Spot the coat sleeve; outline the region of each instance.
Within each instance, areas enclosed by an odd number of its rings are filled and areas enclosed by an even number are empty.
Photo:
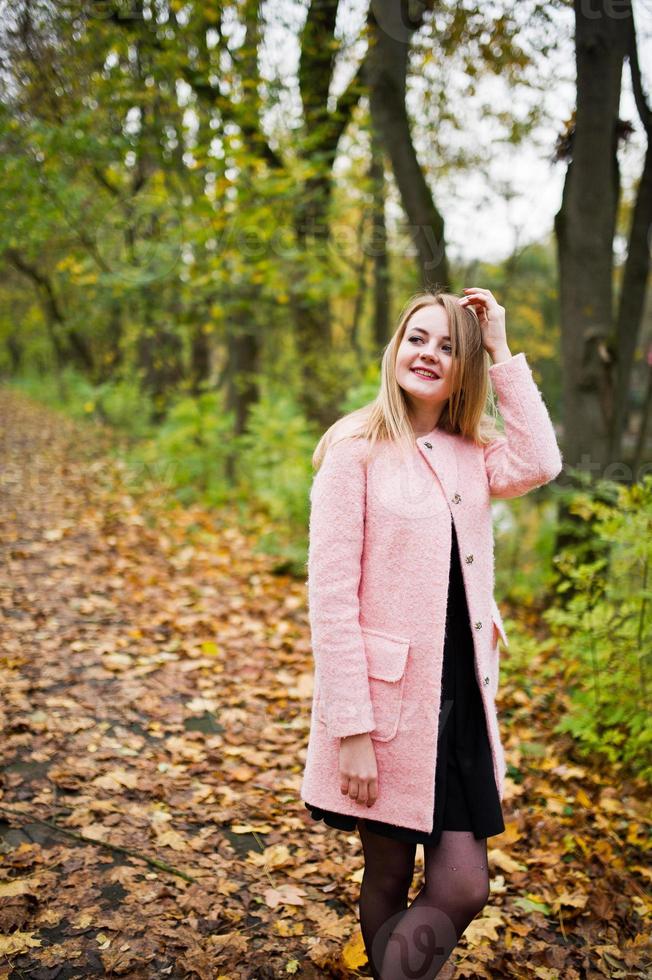
[[[497,396],[499,410],[504,422],[505,432],[484,447],[485,464],[491,497],[506,498],[520,496],[553,480],[561,472],[563,464],[553,425],[524,353],[520,352],[507,360],[493,364],[489,368],[490,378]]]
[[[360,619],[359,590],[364,534],[366,496],[366,470],[363,456],[365,441],[357,439],[347,439],[330,446],[312,483],[311,494],[308,567],[308,598],[313,656],[315,662],[316,684],[325,714],[328,736],[340,737],[372,731],[375,727]]]

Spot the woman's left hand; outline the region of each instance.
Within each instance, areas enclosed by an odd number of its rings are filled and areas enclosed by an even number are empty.
[[[473,305],[481,327],[483,346],[495,361],[497,356],[501,359],[512,357],[507,344],[505,320],[505,308],[499,305],[490,290],[477,287],[464,287],[466,296],[459,301],[461,305],[466,306]]]

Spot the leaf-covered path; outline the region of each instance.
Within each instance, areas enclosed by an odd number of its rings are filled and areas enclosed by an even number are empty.
[[[109,455],[110,434],[73,422],[6,389],[0,393],[2,444],[0,531],[2,543],[0,681],[3,773],[0,785],[0,977],[266,978],[366,975],[356,914],[363,859],[359,839],[312,822],[298,794],[308,732],[312,671],[304,582],[271,573],[271,563],[237,527],[235,514],[172,506],[165,492],[130,490],[125,469]],[[550,718],[533,681],[532,696],[509,686],[502,696],[512,710],[507,759],[522,766],[523,782],[508,781],[505,834],[490,840],[492,898],[453,954],[456,977],[644,977],[649,967],[649,870],[642,856],[650,843],[641,787],[613,787],[613,777],[560,762],[546,732]],[[509,753],[526,723],[530,740],[550,745],[548,763]],[[422,868],[420,847],[412,894],[418,890]]]

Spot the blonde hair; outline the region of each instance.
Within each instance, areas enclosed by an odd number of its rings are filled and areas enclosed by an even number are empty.
[[[487,445],[497,434],[495,405],[492,399],[488,370],[491,361],[484,348],[477,313],[469,306],[460,306],[459,296],[436,289],[414,294],[403,307],[396,330],[383,351],[380,390],[373,401],[347,414],[332,424],[319,440],[312,456],[313,467],[318,470],[329,446],[344,439],[359,438],[367,441],[367,460],[377,441],[393,440],[405,451],[413,449],[417,440],[409,418],[407,399],[396,378],[395,366],[398,350],[413,314],[425,307],[441,305],[447,313],[452,352],[451,377],[451,393],[440,414],[437,428],[466,437],[479,445]]]

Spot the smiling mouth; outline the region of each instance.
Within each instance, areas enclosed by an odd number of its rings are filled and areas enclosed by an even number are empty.
[[[439,380],[440,376],[426,369],[411,369],[412,372],[428,380]]]

